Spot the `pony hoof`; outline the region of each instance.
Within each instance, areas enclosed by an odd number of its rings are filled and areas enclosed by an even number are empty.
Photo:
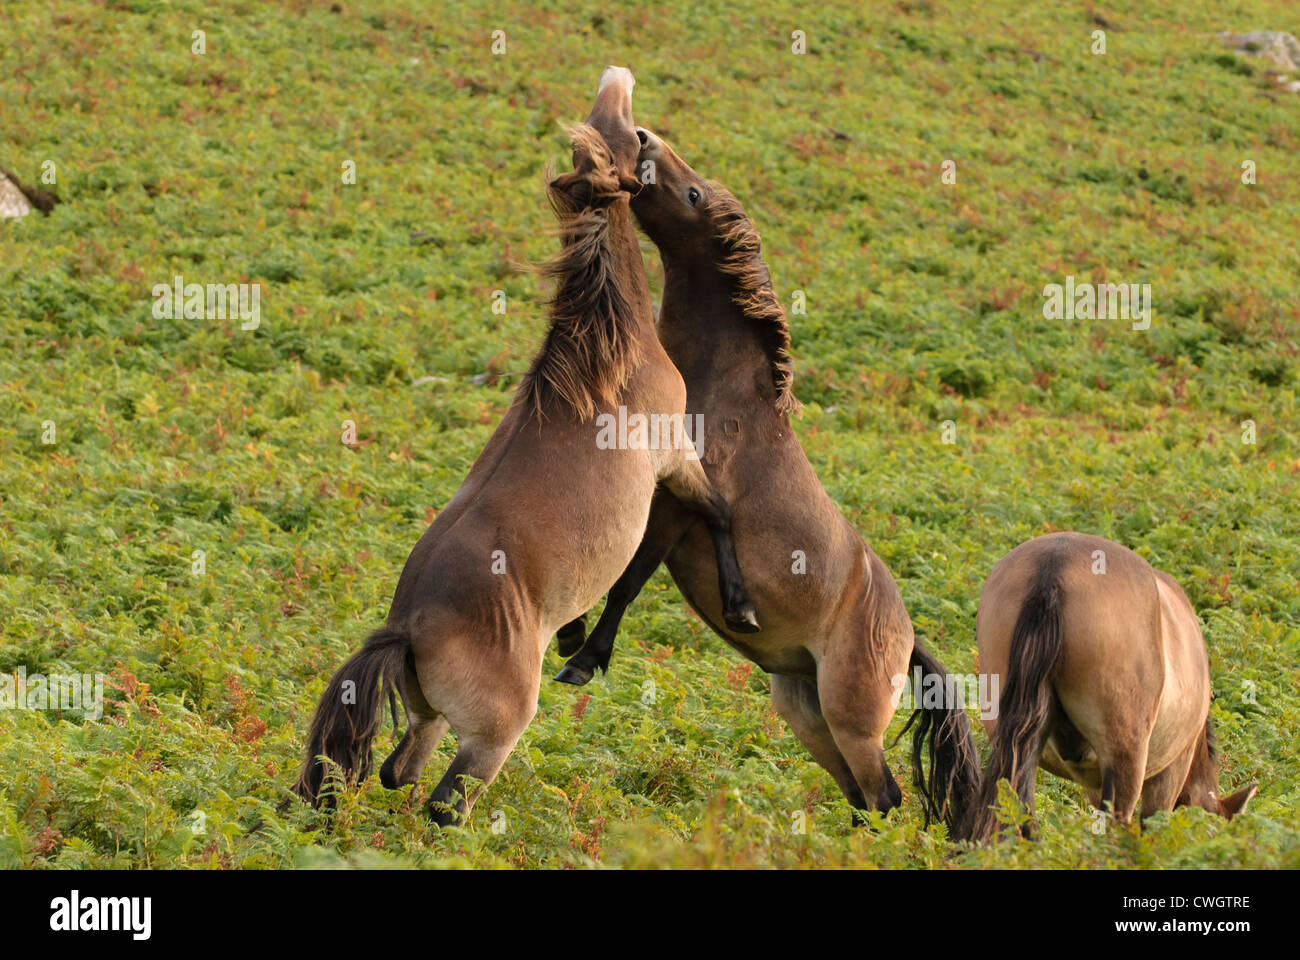
[[[745,605],[740,611],[723,615],[727,628],[736,633],[749,634],[759,632],[761,628],[757,620],[755,611],[751,605]]]
[[[593,671],[575,665],[571,662],[566,664],[555,676],[553,680],[578,686],[586,685],[593,677]]]
[[[431,811],[429,813],[430,819],[433,824],[444,830],[462,826],[462,822],[454,811]]]

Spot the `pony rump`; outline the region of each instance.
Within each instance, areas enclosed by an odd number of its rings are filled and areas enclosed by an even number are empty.
[[[1062,658],[1062,589],[1059,578],[1063,554],[1059,550],[1045,555],[1023,603],[1012,632],[1005,686],[1000,696],[998,720],[992,741],[992,753],[984,771],[969,838],[980,843],[990,838],[997,827],[993,806],[996,801],[998,780],[1007,779],[1023,805],[1032,811],[1038,757],[1055,698],[1052,683]]]
[[[323,756],[341,768],[347,782],[360,782],[368,777],[371,769],[371,745],[379,727],[379,709],[386,695],[395,710],[394,692],[397,688],[397,677],[403,676],[411,649],[406,633],[386,627],[371,633],[360,651],[355,654],[334,674],[314,714],[309,734],[307,756],[293,791],[313,805],[332,802],[332,797],[320,795],[327,765],[318,758]]]
[[[802,407],[793,394],[793,363],[789,327],[785,312],[771,285],[770,273],[761,255],[761,237],[736,197],[720,185],[711,182],[702,213],[713,223],[716,238],[723,250],[723,256],[717,265],[721,272],[732,278],[735,288],[732,301],[763,330],[776,394],[776,410],[789,415],[797,415]]]
[[[614,257],[610,234],[609,207],[640,189],[640,181],[620,175],[604,139],[592,126],[585,124],[570,128],[575,170],[549,180],[548,195],[558,220],[562,247],[559,253],[538,270],[557,279],[557,290],[550,304],[551,327],[542,349],[521,384],[520,395],[541,420],[545,402],[554,395],[583,423],[593,417],[598,401],[611,405],[643,358],[636,337],[632,287]]]

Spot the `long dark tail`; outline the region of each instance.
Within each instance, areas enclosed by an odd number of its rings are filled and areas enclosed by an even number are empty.
[[[306,759],[294,788],[297,794],[314,805],[329,801],[329,796],[321,797],[321,788],[328,766],[318,758],[324,756],[341,768],[347,782],[361,782],[369,775],[371,767],[371,745],[380,723],[380,709],[386,695],[395,714],[394,691],[399,689],[410,650],[410,641],[405,633],[386,627],[371,633],[360,651],[353,655],[333,676],[315,712],[310,729]]]
[[[915,725],[912,743],[913,782],[922,799],[927,828],[932,818],[946,823],[951,837],[961,840],[968,824],[979,787],[978,757],[968,718],[960,698],[945,695],[940,705],[928,708],[919,705],[913,712],[902,732]],[[913,674],[920,667],[923,686],[925,675],[937,675],[944,691],[951,692],[945,667],[916,641],[910,659]],[[928,753],[930,772],[928,786],[922,757]],[[924,703],[921,689],[915,689],[914,693],[917,703]]]
[[[1053,553],[1045,556],[1018,615],[1011,638],[1008,667],[1004,681],[990,759],[984,771],[969,839],[982,843],[992,837],[998,825],[993,807],[998,797],[998,782],[1006,778],[1022,804],[1032,812],[1037,765],[1055,696],[1052,683],[1062,658],[1062,631],[1061,620],[1062,592],[1059,575],[1061,554]]]

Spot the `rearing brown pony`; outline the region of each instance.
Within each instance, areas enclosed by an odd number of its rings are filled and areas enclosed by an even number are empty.
[[[749,589],[763,616],[763,633],[744,637],[727,626],[712,570],[712,555],[703,525],[669,495],[656,495],[644,541],[609,595],[598,623],[583,645],[583,621],[568,624],[560,634],[560,653],[574,655],[555,679],[576,684],[588,683],[596,669],[607,669],[621,615],[662,561],[687,600],[719,637],[771,674],[772,704],[856,809],[886,811],[900,803],[901,793],[885,761],[883,738],[904,688],[900,681],[912,665],[943,675],[943,667],[918,644],[897,586],[888,570],[826,494],[791,427],[789,414],[796,410],[786,314],[772,290],[757,231],[734,195],[704,180],[655,134],[639,128],[641,169],[655,175],[631,201],[634,215],[661,253],[666,282],[658,320],[659,338],[686,380],[688,412],[704,415],[703,461],[710,479],[733,506],[733,526]],[[967,718],[958,705],[921,712],[913,743],[914,773],[930,814],[950,820],[962,814],[978,783],[978,762]],[[921,775],[921,754],[929,748],[933,767],[929,792]]]
[[[993,747],[969,828],[959,824],[956,834],[978,841],[990,839],[998,825],[993,809],[999,779],[1007,779],[1032,817],[1037,766],[1082,785],[1095,808],[1110,807],[1116,820],[1131,821],[1141,795],[1141,818],[1188,803],[1230,818],[1244,809],[1259,787],[1253,782],[1227,797],[1218,796],[1214,731],[1209,712],[1211,687],[1206,647],[1197,617],[1179,584],[1128,548],[1103,538],[1079,533],[1054,533],[1020,544],[995,566],[981,594],[976,626],[981,670],[1000,678],[1002,691],[997,716],[984,719]]]
[[[415,546],[397,584],[388,620],[332,678],[312,721],[306,760],[295,788],[308,801],[320,800],[325,758],[339,765],[347,777],[368,775],[378,705],[394,687],[402,694],[408,721],[407,732],[380,772],[385,787],[413,784],[449,726],[459,736],[456,757],[430,797],[431,812],[441,825],[466,817],[479,793],[492,781],[536,710],[544,650],[556,628],[594,605],[632,558],[644,529],[657,482],[704,520],[716,549],[713,575],[722,598],[718,616],[738,630],[758,628],[734,557],[727,506],[685,449],[601,449],[593,419],[621,408],[642,415],[683,415],[687,390],[654,331],[650,294],[628,206],[638,143],[631,122],[632,76],[623,68],[604,72],[589,123],[572,131],[574,171],[552,180],[548,190],[560,221],[563,247],[551,270],[558,278],[549,334],[507,413],[456,494]],[[470,791],[465,776],[481,783]]]

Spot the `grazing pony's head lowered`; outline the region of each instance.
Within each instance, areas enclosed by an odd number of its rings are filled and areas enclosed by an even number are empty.
[[[1244,811],[1252,798],[1257,794],[1259,786],[1257,781],[1253,781],[1228,796],[1220,796],[1218,790],[1218,754],[1217,739],[1211,715],[1207,717],[1204,730],[1198,740],[1190,769],[1174,806],[1197,806],[1229,819]]]
[[[574,170],[549,180],[548,195],[558,220],[562,247],[558,255],[540,269],[556,278],[557,288],[550,305],[551,326],[544,345],[520,387],[522,399],[540,419],[547,401],[556,399],[581,422],[593,418],[598,403],[612,405],[641,360],[637,309],[649,310],[644,270],[628,269],[640,265],[627,202],[640,183],[619,171],[612,152],[598,131],[586,123],[570,129]],[[636,255],[637,264],[630,264],[629,252]]]
[[[641,145],[637,167],[646,183],[630,204],[639,224],[664,255],[666,264],[670,257],[681,263],[709,263],[730,279],[733,301],[756,326],[762,337],[770,361],[777,410],[794,415],[801,406],[793,394],[793,363],[790,351],[790,334],[785,311],[772,289],[770,274],[762,256],[760,235],[736,197],[718,183],[704,180],[661,138],[642,127],[635,130]],[[644,174],[653,169],[653,178]]]

